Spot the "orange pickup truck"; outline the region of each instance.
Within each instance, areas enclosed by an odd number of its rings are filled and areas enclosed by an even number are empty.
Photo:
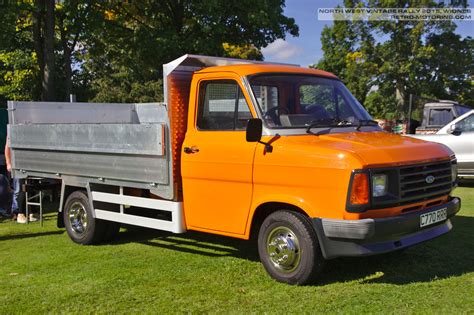
[[[9,102],[11,145],[15,175],[23,178],[40,177],[61,180],[62,186],[59,226],[65,226],[70,237],[77,243],[86,244],[112,239],[122,223],[181,233],[192,230],[245,239],[257,237],[259,255],[266,270],[274,279],[291,284],[304,284],[317,279],[326,260],[343,256],[364,256],[399,250],[439,236],[452,230],[450,218],[460,210],[460,199],[450,195],[456,184],[456,158],[446,146],[384,132],[336,76],[327,72],[295,66],[191,55],[186,55],[164,66],[165,102],[152,104],[114,104]]]

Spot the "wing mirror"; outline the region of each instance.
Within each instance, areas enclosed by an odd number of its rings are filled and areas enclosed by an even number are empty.
[[[249,142],[257,142],[262,144],[265,145],[265,151],[266,153],[270,153],[274,150],[270,143],[265,142],[261,141],[263,127],[261,126],[263,125],[262,120],[257,118],[253,118],[248,120],[246,131],[246,141]]]
[[[449,127],[448,132],[448,133],[455,134],[453,135],[458,135],[462,133],[462,129],[460,125],[458,124],[453,124]]]
[[[249,142],[258,142],[261,140],[262,134],[262,120],[257,118],[253,118],[255,119],[249,119],[247,124],[246,133],[246,141]]]

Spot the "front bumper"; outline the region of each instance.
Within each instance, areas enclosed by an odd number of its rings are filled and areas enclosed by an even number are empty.
[[[319,239],[323,255],[327,259],[346,256],[365,256],[372,255],[394,251],[414,245],[439,236],[448,232],[453,228],[450,219],[460,210],[461,202],[459,198],[455,197],[445,204],[435,206],[419,211],[394,217],[368,219],[354,220],[339,220],[314,218],[312,222]],[[447,208],[447,220],[422,228],[420,226],[420,215],[443,208]]]

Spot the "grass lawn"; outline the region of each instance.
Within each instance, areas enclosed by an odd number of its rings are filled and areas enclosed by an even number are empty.
[[[43,228],[37,223],[22,225],[9,221],[0,222],[0,313],[156,313],[209,312],[230,313],[259,312],[282,313],[318,312],[371,313],[472,313],[474,309],[474,185],[457,188],[454,194],[462,198],[462,210],[453,221],[454,229],[449,233],[437,239],[411,248],[403,252],[365,258],[332,260],[319,283],[313,286],[295,287],[277,283],[268,276],[259,262],[256,247],[248,242],[198,233],[173,235],[142,229],[122,230],[117,240],[110,244],[95,246],[79,246],[70,240],[64,230],[55,228],[55,215],[49,214]]]

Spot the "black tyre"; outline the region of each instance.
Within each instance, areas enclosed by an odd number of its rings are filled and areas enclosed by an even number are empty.
[[[277,281],[295,285],[301,285],[311,283],[323,269],[324,261],[316,234],[308,219],[303,215],[299,213],[285,210],[280,210],[269,215],[263,222],[259,232],[258,241],[258,249],[261,262],[268,273]]]
[[[72,193],[67,198],[63,212],[65,227],[69,236],[74,242],[85,245],[94,244],[102,241],[106,230],[106,225],[104,221],[96,219],[93,216],[92,210],[86,193],[82,191],[76,191]]]

